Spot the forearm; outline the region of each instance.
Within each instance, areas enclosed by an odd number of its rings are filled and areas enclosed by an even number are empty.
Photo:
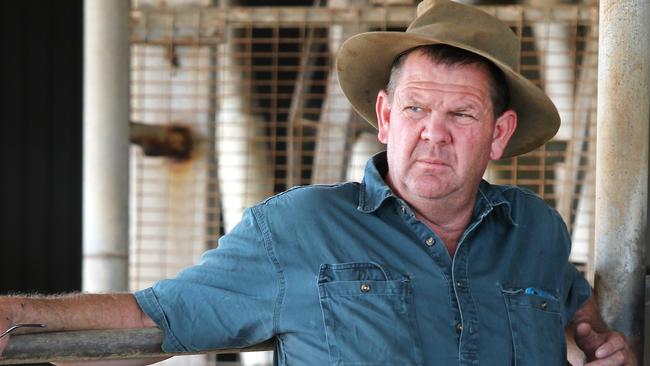
[[[165,358],[158,358],[136,359],[113,360],[99,361],[92,361],[70,362],[54,362],[55,365],[60,366],[85,366],[89,365],[96,366],[135,366],[148,365],[162,361],[169,358],[167,357]]]
[[[598,332],[604,332],[608,331],[608,327],[606,325],[600,313],[598,305],[594,295],[592,295],[576,312],[571,322],[568,327],[571,332],[574,332],[577,325],[581,323],[586,323],[590,324],[592,328]]]
[[[0,313],[4,317],[0,319],[0,324],[7,328],[13,324],[26,323],[40,323],[48,325],[46,329],[38,328],[38,331],[57,331],[156,327],[155,323],[141,310],[132,294],[72,294],[60,296],[10,296],[0,297]],[[147,365],[165,359],[163,358],[151,358],[149,359],[102,361],[93,361],[58,363],[64,366],[92,365],[97,366],[126,366]],[[5,346],[7,339],[3,339],[0,343],[0,355]],[[15,333],[28,332],[31,328],[20,328]]]
[[[626,340],[623,334],[615,331],[609,331],[601,316],[597,303],[593,295],[587,301],[577,312],[567,328],[575,338],[576,345],[583,351],[587,358],[587,361],[597,361],[593,364],[606,365],[616,365],[637,366],[636,357]]]
[[[32,296],[18,296],[0,297],[0,311],[5,317],[3,323],[13,324],[22,323],[40,323],[47,324],[47,331],[130,328],[154,327],[155,323],[140,309],[133,294],[74,294],[59,296],[38,297]]]

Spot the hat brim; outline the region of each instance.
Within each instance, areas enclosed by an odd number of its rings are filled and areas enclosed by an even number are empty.
[[[510,157],[526,153],[542,145],[553,137],[559,129],[560,123],[559,113],[550,99],[542,90],[508,66],[486,53],[465,45],[410,33],[385,31],[362,33],[354,36],[345,41],[338,53],[336,66],[340,85],[344,93],[358,113],[376,128],[377,122],[375,108],[378,91],[386,88],[390,73],[390,69],[395,58],[406,51],[415,47],[436,44],[445,44],[467,50],[482,56],[491,61],[504,72],[510,93],[510,104],[508,108],[514,110],[518,117],[517,127],[501,158]]]

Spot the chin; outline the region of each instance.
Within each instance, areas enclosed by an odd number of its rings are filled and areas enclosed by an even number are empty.
[[[436,192],[443,191],[449,188],[450,184],[451,177],[447,175],[435,174],[422,174],[410,180],[407,184],[416,191],[423,192]]]
[[[428,185],[430,186],[415,186],[411,191],[412,193],[421,198],[434,199],[443,197],[449,194],[451,190],[447,187],[442,187],[434,186]]]

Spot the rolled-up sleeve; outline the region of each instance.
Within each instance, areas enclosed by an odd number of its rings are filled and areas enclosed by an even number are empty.
[[[572,320],[576,312],[589,298],[592,292],[591,286],[573,264],[567,262],[567,267],[565,272],[564,287],[563,322],[565,326]]]
[[[141,308],[164,332],[163,350],[167,352],[182,352],[224,348],[237,348],[255,344],[271,338],[275,334],[276,308],[281,301],[281,278],[282,274],[273,255],[251,210],[246,210],[240,223],[227,235],[220,239],[218,248],[206,252],[198,264],[182,271],[176,278],[157,282],[153,287],[134,293]]]

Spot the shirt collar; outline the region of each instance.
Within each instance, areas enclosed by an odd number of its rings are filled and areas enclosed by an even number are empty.
[[[368,213],[376,211],[389,197],[393,197],[397,198],[385,182],[384,178],[388,171],[387,156],[385,151],[376,154],[368,160],[365,168],[363,180],[360,187],[358,210]],[[484,216],[491,212],[495,207],[502,207],[503,216],[511,225],[518,226],[511,214],[511,205],[502,192],[504,187],[492,185],[486,181],[482,180],[479,187],[474,213],[474,218]]]
[[[376,154],[367,161],[364,173],[364,177],[360,189],[359,202],[358,209],[364,212],[369,213],[377,210],[388,197],[395,197],[392,191],[385,182],[384,177],[387,173],[388,169],[386,152],[384,151]]]
[[[484,180],[482,180],[479,186],[476,205],[475,206],[474,216],[477,217],[481,215],[485,215],[497,207],[500,207],[504,219],[514,226],[518,225],[512,216],[511,209],[511,202],[503,195],[503,190],[510,188],[506,186],[493,185]]]

